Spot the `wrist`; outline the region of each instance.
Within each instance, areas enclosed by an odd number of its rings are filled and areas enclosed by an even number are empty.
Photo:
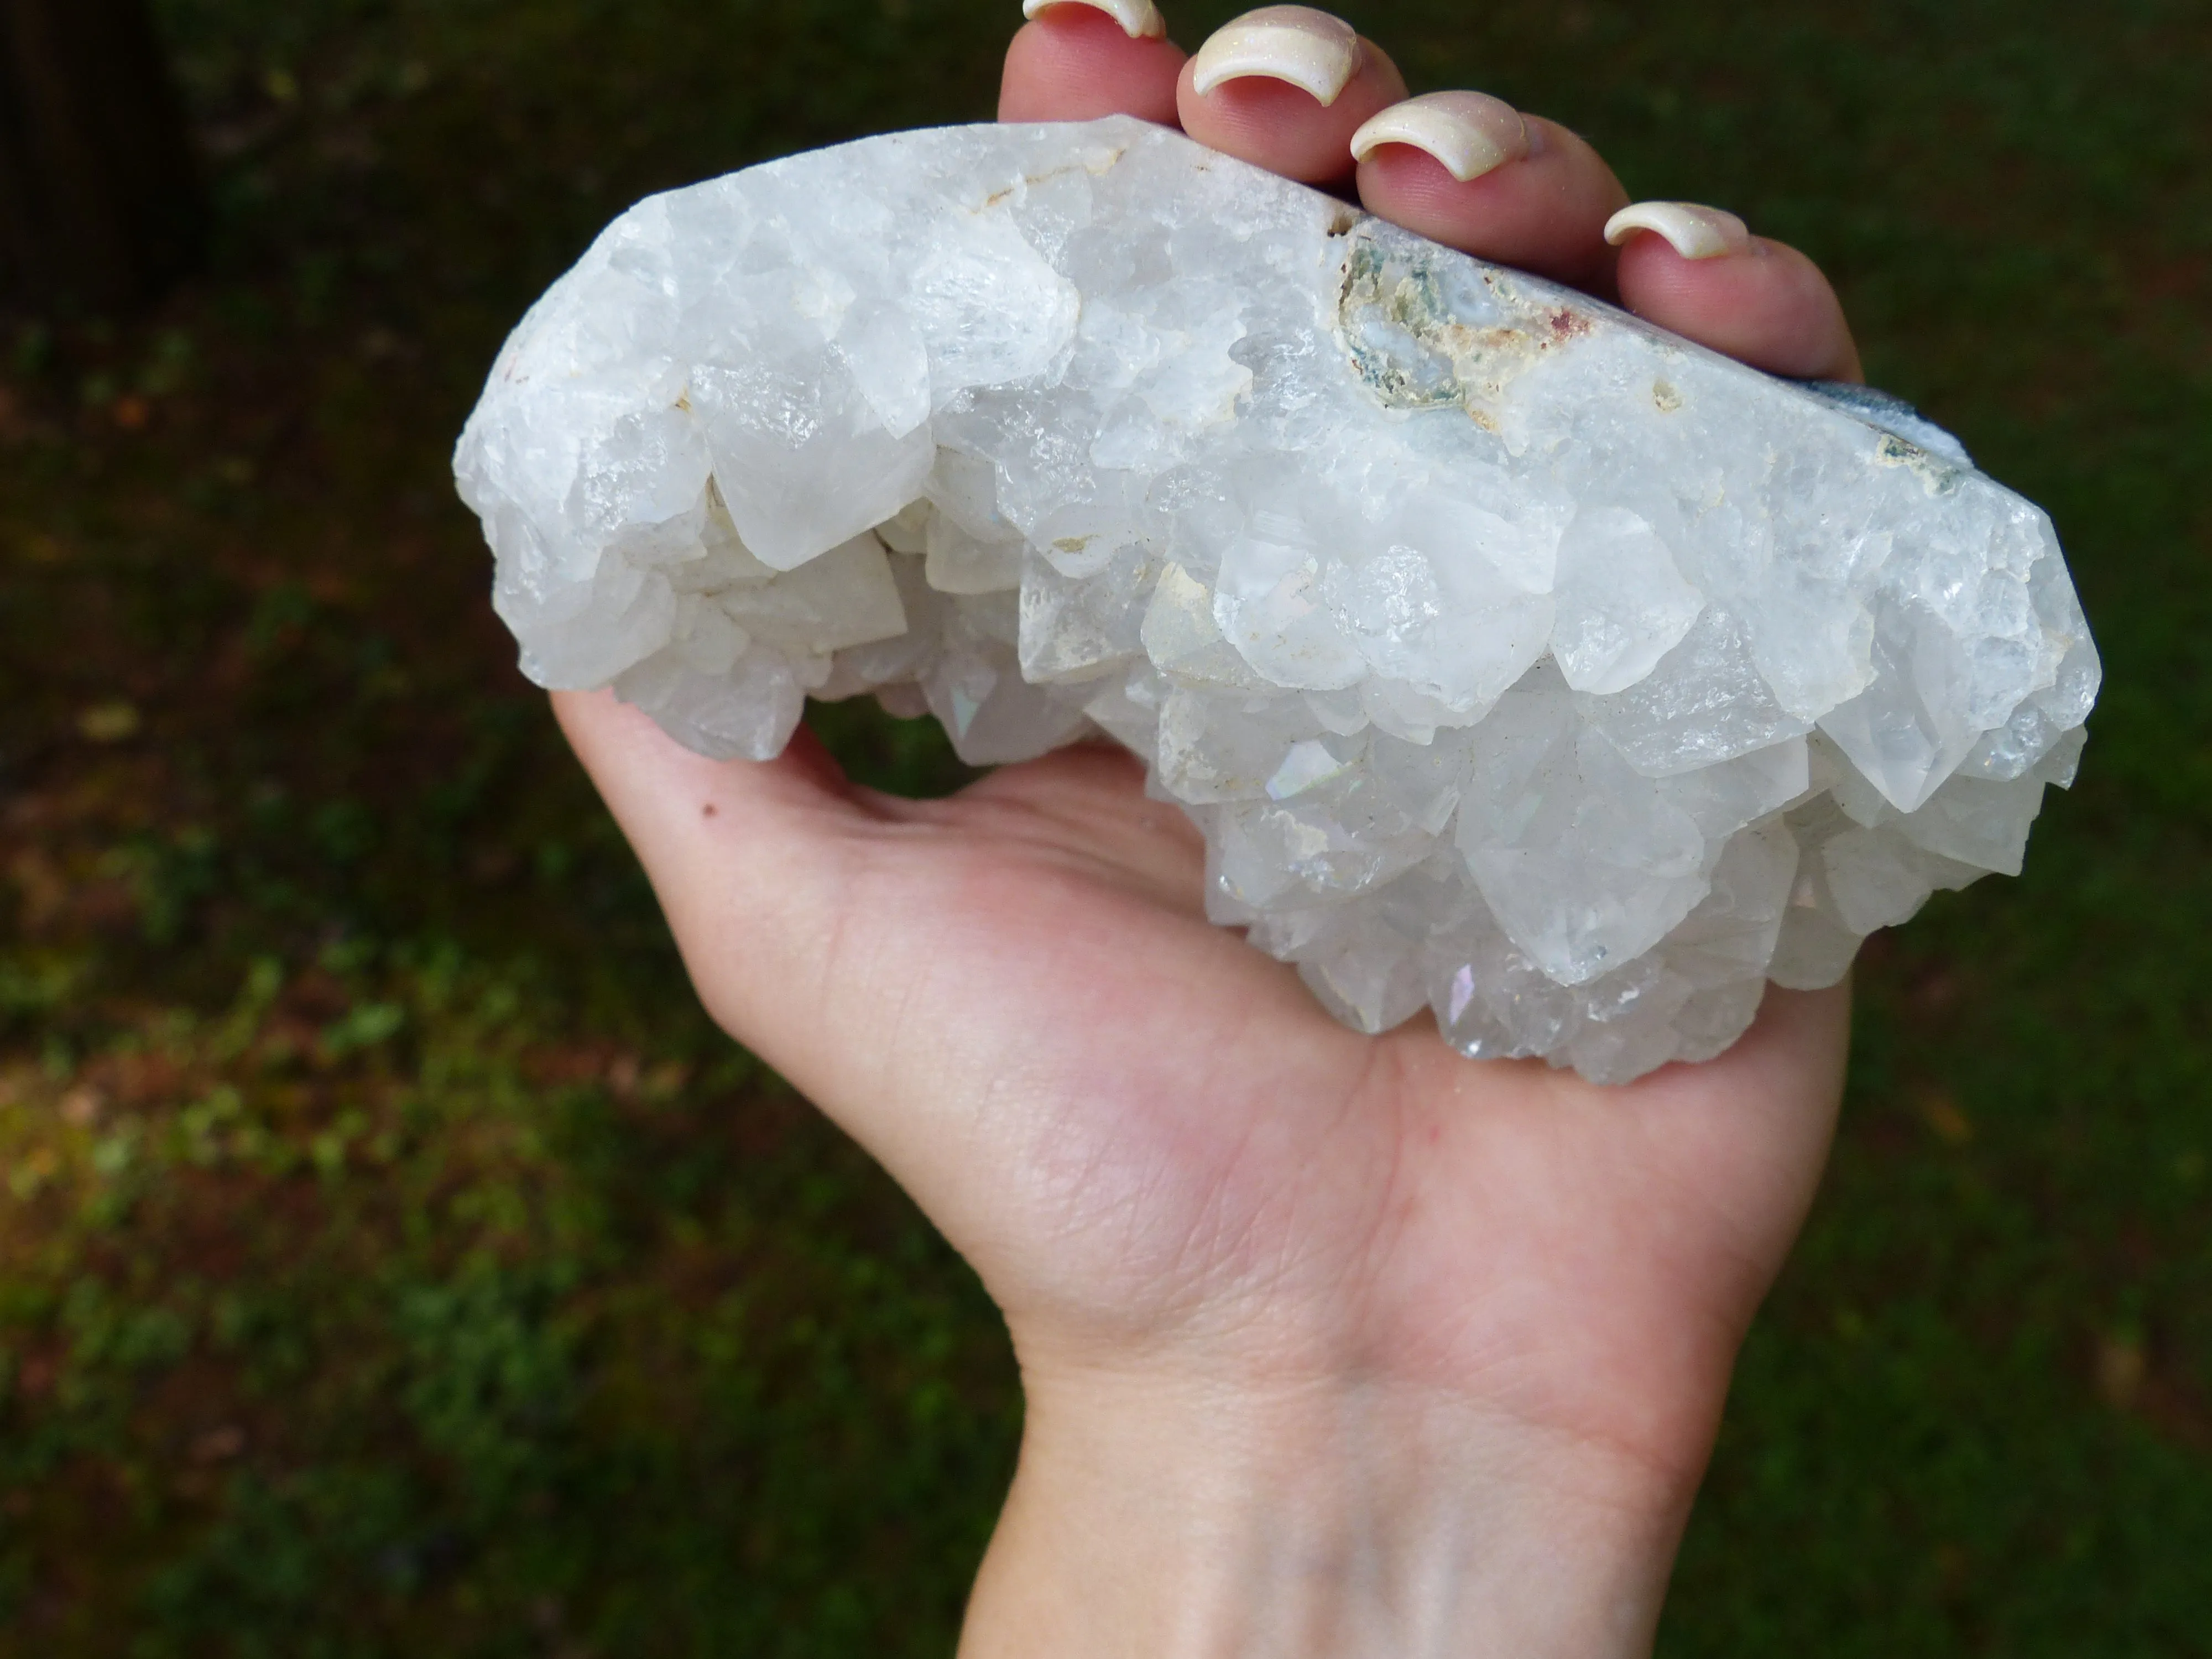
[[[1695,1481],[1695,1468],[1661,1468],[1614,1448],[1529,1426],[1460,1395],[1345,1379],[1261,1388],[1204,1378],[1087,1374],[1028,1379],[1028,1413],[1019,1470],[970,1606],[961,1659],[1086,1659],[1091,1654],[1178,1659],[1623,1659],[1647,1652]]]

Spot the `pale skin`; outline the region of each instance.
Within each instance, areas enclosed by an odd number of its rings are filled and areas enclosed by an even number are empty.
[[[853,787],[805,732],[777,762],[716,763],[688,753],[608,695],[561,695],[558,717],[649,873],[711,1014],[878,1157],[975,1268],[1007,1319],[1028,1402],[1019,1470],[969,1606],[962,1659],[1604,1659],[1646,1652],[1741,1340],[1807,1213],[1832,1137],[1845,1052],[1847,994],[1769,992],[1753,1031],[1720,1059],[1605,1090],[1537,1062],[1470,1062],[1448,1049],[1426,1017],[1377,1039],[1335,1024],[1285,969],[1203,919],[1201,842],[1181,814],[1143,796],[1140,766],[1121,751],[1087,745],[999,771],[948,800],[910,802]],[[1351,132],[1406,88],[1376,45],[1332,106],[1274,79],[1237,79],[1197,94],[1182,52],[1071,3],[1024,26],[1008,52],[1000,114],[1024,121],[1133,112],[1302,180],[1355,185],[1369,210],[1469,252],[1576,283],[1747,362],[1792,375],[1856,378],[1858,361],[1833,293],[1808,259],[1776,243],[1692,262],[1647,233],[1615,253],[1601,228],[1629,198],[1587,143],[1545,121],[1534,153],[1462,185],[1420,150],[1390,143],[1353,168]]]

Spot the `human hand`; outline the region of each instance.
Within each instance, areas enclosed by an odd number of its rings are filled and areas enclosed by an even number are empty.
[[[1008,1319],[1029,1404],[1019,1473],[969,1611],[965,1656],[1620,1656],[1645,1650],[1743,1332],[1803,1218],[1830,1139],[1844,1049],[1845,994],[1770,992],[1757,1024],[1721,1059],[1605,1090],[1533,1062],[1472,1062],[1449,1051],[1425,1018],[1376,1039],[1338,1025],[1285,968],[1203,919],[1201,842],[1182,816],[1143,795],[1140,766],[1121,751],[1087,745],[1000,770],[949,800],[909,802],[851,787],[807,733],[769,764],[704,761],[605,695],[560,696],[560,719],[647,867],[708,1009],[878,1156],[973,1264]],[[1778,373],[1849,378],[1856,361],[1832,292],[1802,254],[1724,234],[1718,256],[1689,260],[1653,234],[1613,254],[1601,231],[1626,197],[1594,150],[1559,126],[1465,103],[1498,164],[1465,182],[1407,142],[1372,149],[1355,175],[1369,209],[1452,246],[1617,296],[1653,320]],[[1020,120],[1138,113],[1294,179],[1350,179],[1353,131],[1405,93],[1386,56],[1321,13],[1285,8],[1206,93],[1176,47],[1144,33],[1146,0],[1117,0],[1134,30],[1085,3],[1052,5],[1010,49],[1000,112]],[[1469,131],[1419,114],[1396,129],[1468,161]],[[1327,105],[1280,75],[1341,79]]]

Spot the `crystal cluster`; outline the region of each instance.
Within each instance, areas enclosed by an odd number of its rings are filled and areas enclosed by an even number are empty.
[[[808,697],[874,694],[896,714],[934,714],[970,763],[1012,763],[1103,730],[1136,752],[1207,837],[1209,914],[1298,969],[1333,1012],[1371,1032],[1431,1006],[1446,1038],[1469,1055],[1538,1055],[1607,1082],[1722,1051],[1747,1027],[1767,981],[1804,988],[1835,981],[1865,935],[1988,871],[2015,872],[2045,785],[2070,782],[2100,666],[2046,516],[1976,471],[1956,442],[1878,393],[1791,385],[1746,369],[1579,295],[1451,252],[1158,127],[1117,120],[904,133],[794,157],[645,201],[617,221],[515,330],[460,442],[455,469],[497,556],[495,602],[542,684],[614,688],[689,746],[717,757],[778,754]]]

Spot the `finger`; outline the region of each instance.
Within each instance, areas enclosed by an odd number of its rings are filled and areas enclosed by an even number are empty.
[[[1863,377],[1858,354],[1835,290],[1810,258],[1784,244],[1752,235],[1736,216],[1687,203],[1644,203],[1617,214],[1608,227],[1608,238],[1623,245],[1616,276],[1622,302],[1647,319],[1759,368],[1793,377],[1856,380]]]
[[[1481,258],[1534,272],[1603,295],[1611,293],[1613,254],[1604,240],[1604,227],[1629,197],[1591,145],[1570,130],[1540,117],[1523,116],[1487,94],[1462,92],[1431,94],[1380,111],[1346,142],[1358,159],[1357,180],[1362,204],[1377,216]]]
[[[781,757],[767,763],[718,762],[696,754],[672,740],[642,711],[617,701],[611,692],[558,692],[551,701],[562,731],[636,854],[704,990],[703,964],[691,959],[700,941],[686,937],[699,894],[714,893],[724,908],[799,897],[836,882],[835,849],[848,831],[873,817],[824,750],[803,727]]]
[[[1033,0],[1028,9],[1033,20],[1018,31],[1009,48],[1003,73],[998,118],[1008,122],[1083,120],[1121,112],[1172,126],[1176,120],[1176,78],[1186,55],[1164,36],[1164,23],[1151,0]]]
[[[1182,70],[1177,87],[1177,107],[1185,132],[1204,144],[1304,183],[1330,183],[1350,176],[1350,137],[1370,116],[1405,96],[1404,81],[1387,55],[1332,15],[1302,6],[1268,6],[1238,18],[1210,37]]]
[[[1810,1210],[1834,1135],[1849,1051],[1850,990],[1849,980],[1820,991],[1796,992],[1769,985],[1752,1027],[1727,1052],[1699,1066],[1670,1066],[1632,1085],[1641,1103],[1658,1104],[1665,1113],[1679,1158],[1674,1169],[1685,1191],[1702,1190],[1728,1219],[1740,1276],[1738,1305],[1746,1322],[1766,1291]]]
[[[707,823],[732,815],[752,820],[769,814],[841,820],[867,816],[861,803],[867,793],[852,787],[837,763],[808,727],[800,726],[777,760],[763,763],[718,762],[677,744],[644,711],[618,700],[612,692],[556,691],[550,699],[562,732],[627,832],[634,821],[641,830],[658,837],[656,817],[682,809]]]
[[[604,693],[555,693],[556,717],[640,861],[663,910],[690,980],[710,1018],[852,1129],[852,1103],[896,1096],[871,1069],[881,1056],[854,1035],[853,1011],[886,1001],[883,988],[838,985],[837,957],[854,936],[852,917],[867,908],[861,872],[884,866],[886,846],[907,838],[896,808],[876,813],[848,787],[828,755],[803,727],[783,755],[770,762],[715,762],[682,747],[641,711]]]
[[[900,829],[882,823],[848,795],[831,763],[800,733],[781,757],[765,763],[712,761],[681,747],[641,712],[604,692],[555,694],[558,721],[639,859],[659,899],[693,986],[711,1018],[899,1169],[911,1166],[911,1148],[887,1146],[866,1107],[902,1098],[884,1072],[898,1044],[880,1024],[899,1004],[891,981],[914,972],[911,950],[877,949],[854,918],[882,911],[881,933],[898,933],[899,915],[881,908],[882,880],[866,878]],[[888,974],[866,972],[873,956],[884,957]]]
[[[556,716],[640,860],[662,904],[696,985],[717,1019],[799,1080],[771,1034],[805,1029],[805,1009],[787,1006],[791,988],[811,983],[817,967],[807,952],[826,935],[823,921],[848,902],[855,860],[881,865],[886,848],[989,848],[1002,869],[1051,867],[1091,888],[1111,890],[1169,915],[1202,922],[1203,840],[1184,815],[1144,794],[1141,766],[1121,749],[1086,744],[994,772],[948,800],[906,800],[853,787],[811,731],[802,726],[781,757],[766,763],[710,761],[676,744],[645,714],[605,694],[556,693]]]

